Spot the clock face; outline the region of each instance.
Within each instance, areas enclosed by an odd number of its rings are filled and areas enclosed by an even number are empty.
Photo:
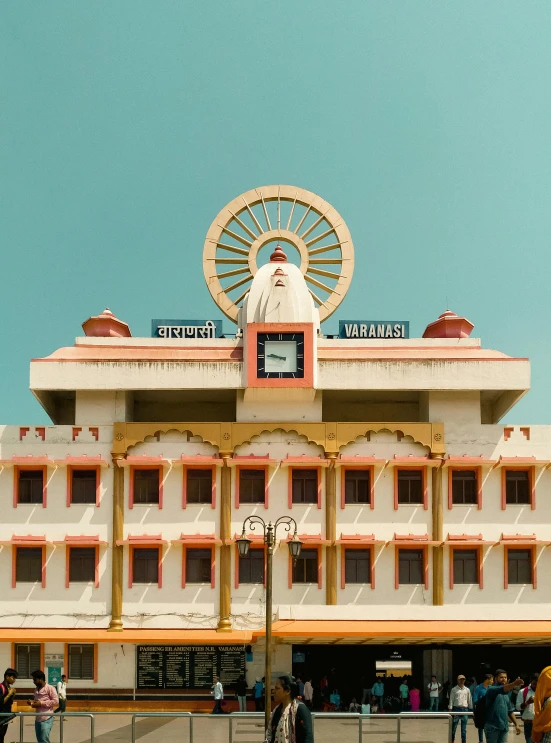
[[[259,333],[257,337],[257,377],[262,378],[304,378],[304,333]]]

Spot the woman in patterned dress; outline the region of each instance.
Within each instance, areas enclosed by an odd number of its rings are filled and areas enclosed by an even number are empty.
[[[551,666],[547,666],[541,673],[539,677],[534,698],[534,718],[531,737],[534,743],[551,743]]]
[[[293,676],[280,676],[276,681],[274,689],[274,700],[277,706],[273,710],[268,728],[266,732],[266,743],[314,743],[311,714],[306,705],[298,700],[298,686]]]

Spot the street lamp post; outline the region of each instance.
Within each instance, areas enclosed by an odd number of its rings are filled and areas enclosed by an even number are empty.
[[[257,524],[262,527],[265,546],[266,589],[265,670],[265,729],[267,729],[270,721],[271,707],[271,670],[272,616],[273,595],[272,584],[272,564],[277,530],[280,525],[288,532],[294,527],[293,537],[288,542],[289,551],[294,563],[299,556],[302,544],[297,535],[297,525],[295,520],[288,516],[279,517],[273,525],[271,521],[267,523],[259,516],[253,515],[244,520],[241,537],[236,540],[240,557],[244,557],[248,554],[251,540],[246,537],[247,524],[253,532]]]

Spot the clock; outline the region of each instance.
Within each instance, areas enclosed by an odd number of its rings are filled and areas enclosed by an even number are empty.
[[[304,332],[284,333],[270,332],[270,333],[257,333],[256,355],[257,363],[257,377],[267,379],[304,379]]]

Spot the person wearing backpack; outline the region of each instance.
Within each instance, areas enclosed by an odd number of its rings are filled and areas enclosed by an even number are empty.
[[[535,673],[531,678],[531,684],[521,689],[518,693],[516,701],[516,709],[521,712],[521,719],[523,720],[524,732],[526,743],[532,743],[532,739],[531,735],[534,717],[534,700],[539,674]]]
[[[484,737],[485,712],[486,704],[485,696],[488,688],[493,682],[494,674],[487,673],[483,682],[476,687],[473,694],[474,716],[474,724],[478,731],[478,737],[479,743],[483,743]]]
[[[11,713],[16,690],[13,686],[18,676],[17,670],[11,668],[7,668],[4,674],[4,679],[0,686],[0,712],[5,713]],[[4,716],[0,718],[0,743],[3,743],[7,732],[9,723],[13,717]]]

